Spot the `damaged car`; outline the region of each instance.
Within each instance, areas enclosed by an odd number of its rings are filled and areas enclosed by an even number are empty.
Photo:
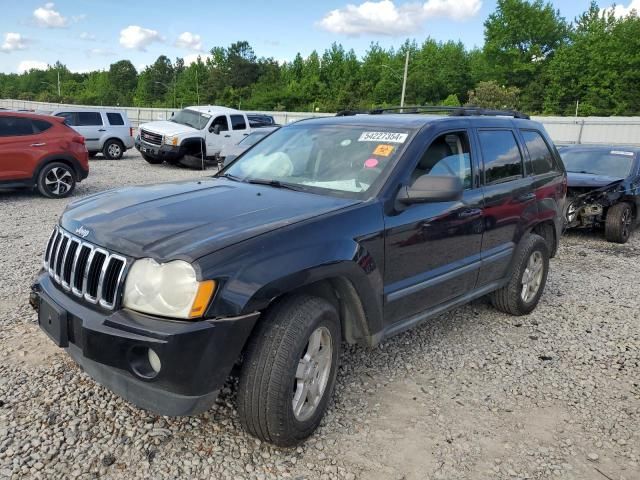
[[[618,243],[627,243],[637,221],[640,204],[640,147],[600,146],[590,146],[576,145],[560,149],[560,153],[567,171],[568,183],[566,218],[567,228],[604,228],[605,237],[608,241]]]

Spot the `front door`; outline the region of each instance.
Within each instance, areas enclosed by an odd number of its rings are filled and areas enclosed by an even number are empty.
[[[483,191],[485,200],[484,217],[485,231],[482,244],[482,265],[477,286],[482,286],[503,279],[507,274],[513,252],[522,236],[537,216],[537,204],[533,184],[533,177],[525,175],[522,150],[512,129],[483,129],[477,131],[478,140],[484,167],[484,182]]]
[[[220,153],[223,146],[232,145],[231,140],[231,134],[229,130],[229,123],[227,115],[222,114],[215,117],[209,126],[206,135],[206,148],[208,157],[212,157]]]
[[[415,204],[394,212],[385,218],[385,323],[394,323],[453,299],[462,295],[475,287],[479,267],[483,227],[482,215],[483,196],[476,179],[477,162],[470,146],[469,134],[465,129],[439,134],[426,148],[411,177],[410,184],[421,175],[450,175],[459,176],[465,188],[462,201],[455,201]]]

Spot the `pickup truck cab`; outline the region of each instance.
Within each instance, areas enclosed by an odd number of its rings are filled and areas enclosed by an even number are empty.
[[[71,203],[52,232],[31,297],[41,328],[92,377],[137,406],[165,415],[192,415],[208,410],[235,364],[242,360],[237,399],[242,426],[260,439],[287,447],[300,442],[314,431],[325,412],[335,384],[342,342],[370,346],[486,294],[497,308],[512,315],[532,313],[544,291],[551,256],[556,252],[563,223],[566,175],[557,152],[542,126],[516,113],[457,108],[448,116],[388,113],[308,119],[281,128],[259,142],[214,177],[106,191]]]
[[[140,125],[140,135],[136,138],[135,145],[147,162],[154,164],[165,162],[174,164],[183,161],[204,160],[217,157],[224,147],[235,145],[251,133],[250,122],[245,113],[234,109],[217,106],[192,106],[175,113],[169,120],[152,122]]]

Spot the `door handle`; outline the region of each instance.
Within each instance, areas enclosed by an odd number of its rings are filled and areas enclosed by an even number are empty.
[[[232,137],[230,136],[232,135],[226,135],[223,137],[228,138]]]
[[[248,136],[249,134],[248,133],[244,133],[243,136]]]
[[[44,146],[47,144],[45,143],[34,143],[29,146],[33,147],[37,147]]]
[[[97,131],[101,132],[105,132],[107,130],[105,129],[100,129]]]
[[[537,199],[535,193],[526,193],[528,194],[524,194],[517,197],[517,200],[520,202],[525,202]]]
[[[470,209],[465,209],[459,212],[458,217],[461,218],[467,218],[479,215],[481,213],[481,209],[468,208]]]

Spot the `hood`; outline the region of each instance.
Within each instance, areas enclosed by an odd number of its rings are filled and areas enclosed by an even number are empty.
[[[583,173],[569,172],[567,174],[568,187],[578,187],[582,188],[587,187],[600,188],[623,180],[623,178],[601,175]]]
[[[162,120],[164,121],[159,121],[151,122],[140,125],[140,128],[155,133],[167,135],[192,134],[196,132],[200,133],[200,130],[184,125],[178,123]]]
[[[88,241],[118,253],[136,258],[151,257],[159,261],[178,259],[191,261],[220,249],[267,232],[357,203],[357,201],[208,177],[184,182],[122,188],[104,192],[78,200],[70,204],[60,220],[61,226],[72,234],[80,230]]]

